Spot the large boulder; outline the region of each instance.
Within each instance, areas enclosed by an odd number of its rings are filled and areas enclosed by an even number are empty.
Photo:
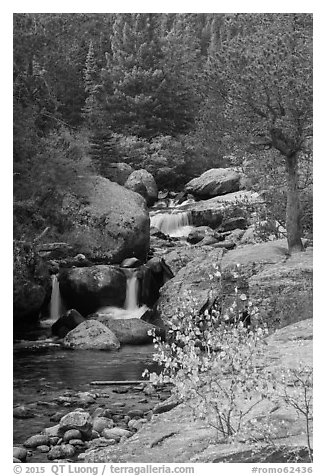
[[[167,251],[163,256],[164,261],[175,276],[183,267],[184,267],[191,261],[195,259],[203,260],[207,257],[208,252],[213,250],[213,248],[207,246],[203,247],[195,246],[184,246],[182,247],[177,247],[171,251]]]
[[[75,328],[80,324],[86,320],[79,312],[74,309],[70,309],[52,325],[51,330],[53,335],[57,336],[60,338],[66,337],[67,333]]]
[[[106,306],[123,306],[126,293],[126,277],[123,271],[111,265],[96,265],[92,267],[64,269],[59,273],[60,292],[67,306],[78,310],[82,315],[86,316],[100,308]]]
[[[114,319],[110,317],[104,315],[100,315],[95,319],[107,327],[111,331],[116,335],[121,344],[132,344],[136,345],[140,344],[151,343],[153,338],[147,332],[155,328],[157,335],[161,335],[161,331],[153,325],[148,323],[141,319],[132,318],[130,319]]]
[[[253,275],[249,280],[249,291],[251,299],[259,309],[259,320],[266,322],[269,328],[282,327],[303,320],[313,318],[313,256],[312,249],[309,249],[305,252],[297,253],[290,257],[285,261],[277,263],[267,267],[257,274]]]
[[[152,205],[157,201],[158,197],[158,191],[156,183],[153,175],[148,172],[144,169],[140,169],[133,172],[128,178],[124,185],[126,188],[131,190],[140,194],[144,197],[146,201],[148,206]]]
[[[239,265],[244,271],[248,279],[270,265],[273,265],[280,262],[285,262],[288,258],[287,240],[284,239],[280,240],[276,240],[263,243],[244,245],[228,252],[222,257],[222,268],[224,271],[233,270]]]
[[[240,187],[240,174],[232,169],[228,168],[220,168],[216,169],[212,169],[208,170],[198,177],[193,179],[185,185],[185,191],[194,195],[196,198],[207,199],[225,194],[239,191]]]
[[[258,194],[259,193],[247,191],[237,191],[239,192],[229,193],[225,195],[184,205],[180,205],[180,211],[183,210],[188,212],[191,224],[197,227],[202,226],[208,226],[214,229],[221,227],[223,228],[224,224],[231,219],[241,217],[248,207],[248,206],[252,207],[260,202],[261,200]],[[235,221],[233,230],[238,227]],[[229,223],[228,230],[232,229]]]
[[[189,234],[187,238],[187,241],[192,244],[194,244],[198,243],[203,240],[206,236],[211,236],[215,233],[214,232],[210,227],[206,226],[201,226],[193,229]]]
[[[145,304],[151,308],[155,303],[159,297],[160,289],[168,280],[174,277],[174,275],[172,271],[163,259],[159,257],[152,257],[146,264],[142,266],[140,270],[141,288],[141,302]]]
[[[221,294],[221,285],[220,280],[215,278],[216,267],[220,265],[223,252],[222,250],[213,250],[207,253],[205,257],[201,256],[192,260],[176,274],[174,278],[170,280],[162,287],[156,310],[157,318],[161,320],[166,327],[170,327],[174,317],[187,312],[190,307],[195,311],[201,312],[213,305]]]
[[[63,345],[68,348],[77,349],[85,349],[108,350],[115,350],[119,349],[120,345],[119,341],[114,333],[108,329],[108,327],[95,320],[91,319],[82,323],[67,334],[63,341]]]
[[[274,329],[295,322],[312,317],[312,249],[289,256],[287,246],[287,241],[282,239],[251,245],[244,245],[226,253],[223,257],[221,265],[223,280],[223,299],[225,304],[230,306],[235,299],[235,287],[238,287],[238,295],[243,294],[248,298],[241,303],[245,308],[249,299],[258,310],[258,313],[251,317],[252,323],[266,323],[269,328]]]
[[[149,247],[149,217],[145,200],[138,194],[103,177],[94,176],[81,178],[79,186],[81,196],[79,200],[79,212],[74,226],[67,234],[67,241],[74,245],[74,252],[83,254],[94,262],[119,263],[126,258],[134,256],[143,261],[147,258]],[[70,214],[72,205],[67,197],[64,206]]]
[[[107,178],[114,182],[118,183],[118,184],[123,186],[126,181],[130,175],[134,172],[134,169],[128,164],[118,162],[120,163],[113,163],[108,166],[106,172]]]

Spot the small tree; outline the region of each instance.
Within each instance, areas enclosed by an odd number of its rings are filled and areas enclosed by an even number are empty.
[[[236,14],[225,17],[224,27],[219,44],[213,52],[210,48],[205,85],[211,107],[215,104],[223,108],[223,121],[218,120],[214,130],[220,129],[229,142],[243,145],[243,150],[249,146],[268,147],[276,149],[284,158],[287,189],[286,222],[288,246],[290,253],[302,250],[299,195],[298,190],[298,166],[301,155],[305,152],[309,140],[312,134],[312,17],[308,14]]]

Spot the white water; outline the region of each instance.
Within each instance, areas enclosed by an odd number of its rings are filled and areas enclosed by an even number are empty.
[[[134,271],[128,270],[128,273],[126,287],[126,296],[125,300],[124,307],[126,310],[133,311],[137,309],[138,307],[138,302],[139,282],[137,276],[137,275]]]
[[[58,275],[53,274],[52,277],[52,288],[50,306],[50,320],[57,321],[55,320],[59,319],[62,308],[62,303],[60,291],[59,282],[57,276]]]
[[[191,226],[190,215],[188,212],[173,212],[171,213],[159,213],[151,216],[151,220],[150,225],[157,228],[163,233],[172,237],[187,237],[194,227]]]
[[[139,281],[137,275],[137,269],[127,269],[127,268],[123,270],[127,275],[125,304],[123,308],[114,307],[110,306],[100,308],[97,312],[98,315],[105,315],[112,318],[117,319],[140,319],[143,314],[149,309],[146,305],[139,306],[138,301],[139,285]]]
[[[56,274],[52,274],[52,285],[51,298],[49,308],[49,317],[41,321],[41,325],[45,327],[51,326],[52,324],[56,322],[65,311],[65,310],[61,296],[58,278]]]

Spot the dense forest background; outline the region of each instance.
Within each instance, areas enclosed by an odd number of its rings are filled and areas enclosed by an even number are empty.
[[[82,14],[42,14],[26,13],[14,16],[14,239],[32,241],[49,226],[48,238],[64,240],[64,235],[77,216],[81,198],[79,177],[97,174],[110,178],[110,163],[124,162],[136,169],[144,168],[153,174],[160,189],[178,191],[192,178],[213,167],[234,166],[242,168],[249,176],[254,189],[264,190],[271,211],[281,222],[285,220],[286,206],[287,172],[292,162],[284,159],[294,155],[300,195],[303,232],[312,233],[312,16],[308,14],[140,14],[134,13]]]

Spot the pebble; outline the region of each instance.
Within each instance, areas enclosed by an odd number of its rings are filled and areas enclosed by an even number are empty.
[[[102,437],[99,438],[92,441],[88,443],[88,449],[94,449],[102,447],[105,447],[116,444],[116,440],[114,439],[109,439]]]
[[[76,399],[73,398],[69,396],[59,396],[56,400],[57,403],[60,404],[67,404],[71,405],[72,403],[76,403]]]
[[[27,451],[25,448],[21,447],[13,447],[13,457],[17,459],[21,462],[25,462],[27,457]]]
[[[50,447],[47,445],[39,445],[41,446],[36,447],[36,451],[37,450],[43,453],[46,453],[50,451]]]
[[[116,423],[124,419],[124,415],[122,414],[115,414],[112,416],[112,420]]]
[[[128,393],[129,389],[127,388],[120,388],[118,389],[119,388],[111,390],[115,393],[119,394],[123,394]]]
[[[70,441],[69,439],[69,444],[73,445],[74,446],[80,446],[84,447],[85,446],[85,442],[80,439],[71,439]]]
[[[67,444],[61,444],[63,445],[58,445],[54,447],[49,451],[47,456],[49,460],[59,459],[68,458],[74,456],[75,452],[75,449],[73,445]]]
[[[114,424],[114,421],[111,419],[103,417],[97,417],[93,419],[93,430],[97,431],[97,432],[101,433],[103,429],[108,428],[113,428]]]
[[[49,443],[49,435],[37,434],[38,435],[34,435],[26,440],[24,443],[24,446],[28,448],[35,448],[38,446],[44,445],[48,445]]]
[[[13,417],[17,419],[25,419],[34,418],[35,416],[34,412],[30,409],[24,406],[18,406],[20,407],[15,407],[13,410]]]
[[[79,430],[84,438],[88,439],[91,437],[92,429],[92,422],[90,414],[87,412],[76,411],[76,410],[69,413],[62,418],[60,422],[60,432],[64,433],[69,430]]]
[[[52,447],[53,446],[57,445],[60,439],[59,437],[50,437],[49,439],[49,443]]]
[[[71,429],[67,431],[66,431],[63,436],[63,440],[64,442],[68,442],[72,439],[82,439],[82,433],[77,429]]]
[[[102,432],[102,436],[108,439],[113,439],[119,441],[123,435],[124,436],[128,437],[132,436],[132,432],[131,432],[128,430],[122,428],[116,427],[117,428],[108,429],[104,429]]]
[[[113,412],[108,409],[104,409],[103,415],[101,416],[108,418],[112,418]]]

